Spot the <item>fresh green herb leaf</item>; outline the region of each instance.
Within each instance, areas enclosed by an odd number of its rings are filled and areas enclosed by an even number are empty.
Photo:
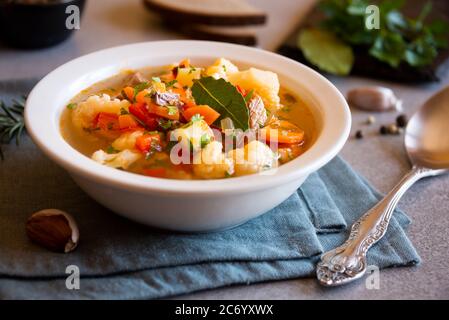
[[[298,45],[302,51],[307,60],[318,67],[322,70],[337,75],[347,75],[351,71],[354,61],[354,55],[351,47],[340,40],[332,33],[324,30],[309,28],[311,29],[304,29],[300,34],[298,40]]]
[[[67,104],[66,108],[72,110],[78,105],[75,103],[70,103],[68,104]]]
[[[172,126],[172,124],[173,124],[171,120],[160,119],[159,121],[158,119],[158,125],[165,130],[169,130]]]
[[[178,82],[175,78],[174,80],[172,80],[166,83],[166,87],[169,88],[171,87]]]
[[[203,134],[200,139],[201,148],[203,148],[208,144],[211,142],[211,137],[207,134]]]
[[[131,114],[128,112],[130,111],[128,111],[124,108],[122,107],[120,110],[120,114],[123,115]]]
[[[223,64],[222,67],[225,73],[227,72],[227,68],[226,65]]]
[[[249,112],[245,100],[239,91],[230,83],[222,79],[215,79],[212,77],[205,77],[198,80],[195,80],[192,89],[192,94],[195,100],[198,105],[208,105],[220,113],[220,117],[218,120],[229,117],[233,121],[235,126],[245,131],[249,128]]]
[[[432,11],[432,5],[430,1],[425,4],[417,18],[406,17],[401,11],[406,0],[390,0],[378,1],[381,25],[380,29],[369,30],[365,28],[365,15],[366,7],[372,3],[368,0],[324,0],[319,4],[326,18],[320,25],[348,45],[366,48],[371,56],[395,68],[404,62],[413,67],[420,67],[431,64],[437,56],[439,49],[447,48],[448,40],[449,24],[442,20],[434,20],[430,23],[426,23],[426,19]],[[311,63],[315,64],[307,55],[306,57]]]
[[[191,119],[190,122],[193,123],[200,121],[204,119],[204,117],[199,114],[195,114]]]
[[[191,74],[196,71],[196,68],[194,67],[190,67],[189,74]]]
[[[178,112],[178,108],[176,106],[172,106],[168,105],[169,106],[166,106],[168,110],[168,115],[174,115]]]
[[[119,152],[120,151],[116,149],[111,145],[106,148],[106,153],[110,154],[114,154]]]
[[[251,99],[253,97],[254,91],[252,88],[246,95],[244,98],[246,103],[248,103]]]
[[[140,92],[146,89],[150,86],[150,83],[146,82],[143,82],[139,84],[134,87],[134,101],[136,96],[139,92]]]

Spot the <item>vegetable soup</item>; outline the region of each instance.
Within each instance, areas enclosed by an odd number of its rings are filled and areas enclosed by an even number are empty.
[[[274,72],[251,68],[242,71],[230,61],[220,57],[213,65],[207,67],[193,66],[188,59],[172,65],[161,67],[147,67],[136,70],[129,70],[97,83],[81,92],[68,103],[61,119],[61,131],[67,142],[77,150],[101,164],[126,171],[158,178],[185,179],[216,179],[233,177],[256,173],[275,168],[301,155],[313,144],[317,134],[315,120],[307,105],[296,94],[281,87],[277,76]]]

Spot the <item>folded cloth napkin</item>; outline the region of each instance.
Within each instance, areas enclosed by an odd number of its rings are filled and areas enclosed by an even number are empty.
[[[90,298],[111,299],[159,298],[228,285],[313,276],[315,265],[321,253],[339,245],[347,238],[349,226],[378,200],[380,195],[343,161],[337,157],[322,169],[310,176],[298,191],[275,209],[234,229],[221,232],[202,234],[186,234],[155,230],[129,221],[110,212],[93,201],[74,184],[66,172],[44,157],[25,135],[19,147],[12,145],[4,147],[5,159],[0,166],[0,298],[53,299]],[[31,243],[26,236],[24,226],[27,217],[33,212],[45,208],[58,208],[71,213],[79,223],[81,241],[77,250],[69,254],[52,253]],[[368,262],[381,268],[418,264],[419,257],[403,230],[411,222],[403,212],[396,211],[385,237],[371,249],[368,255]],[[13,93],[27,92],[34,82],[30,81],[0,82],[0,98],[8,100]],[[71,265],[78,266],[81,278],[79,290],[67,290],[66,285],[66,268]]]

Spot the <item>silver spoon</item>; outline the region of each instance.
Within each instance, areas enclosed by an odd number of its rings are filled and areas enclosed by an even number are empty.
[[[377,204],[352,225],[349,237],[345,243],[334,249],[323,254],[320,261],[317,265],[317,278],[322,285],[329,286],[336,286],[348,283],[363,276],[367,268],[366,255],[369,248],[380,240],[385,234],[395,207],[404,193],[419,179],[426,177],[439,175],[449,171],[449,86],[430,98],[410,120],[406,128],[405,137],[405,145],[407,153],[412,164],[412,168],[392,190]]]

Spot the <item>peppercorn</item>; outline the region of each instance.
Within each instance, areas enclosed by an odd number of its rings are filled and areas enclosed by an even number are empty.
[[[376,118],[373,116],[369,116],[366,121],[366,124],[369,125],[374,124],[376,122]]]
[[[396,123],[398,127],[402,128],[406,127],[406,126],[408,122],[407,116],[404,114],[399,115],[396,119]]]
[[[387,133],[391,134],[396,135],[400,133],[399,130],[398,126],[395,124],[391,124],[387,126]]]
[[[388,131],[386,126],[382,125],[380,128],[379,133],[380,131],[380,134],[384,135],[388,134]]]
[[[356,139],[363,139],[363,132],[361,130],[357,130],[359,131],[356,131],[355,136]]]

